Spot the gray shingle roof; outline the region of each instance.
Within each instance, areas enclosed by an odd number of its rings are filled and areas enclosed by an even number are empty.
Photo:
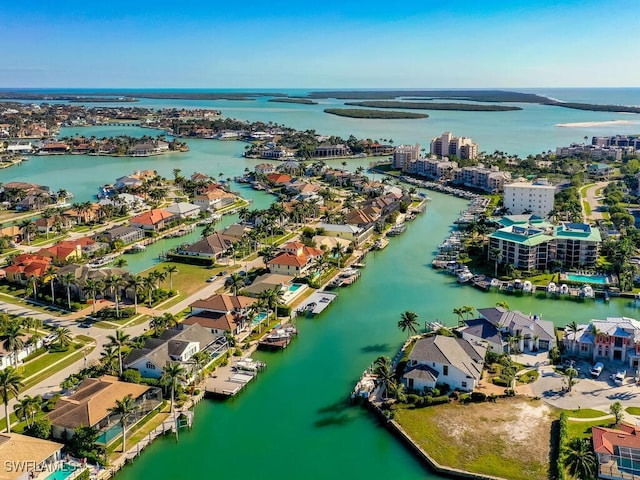
[[[447,336],[438,335],[424,338],[417,341],[408,357],[409,360],[424,364],[433,363],[437,363],[454,367],[476,380],[480,379],[484,362],[484,357],[486,353],[486,346],[480,345],[472,344],[466,340]]]

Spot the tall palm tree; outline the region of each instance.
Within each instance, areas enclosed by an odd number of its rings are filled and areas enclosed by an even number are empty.
[[[34,397],[26,395],[18,401],[18,402],[14,407],[14,411],[19,419],[26,422],[27,427],[29,427],[34,423],[36,414],[41,411],[42,403],[42,398],[38,394]]]
[[[465,315],[472,314],[474,313],[475,307],[467,305],[462,307],[464,311]],[[468,317],[467,318],[468,320]]]
[[[565,458],[565,463],[574,478],[586,479],[595,477],[597,464],[589,440],[575,437],[569,441],[564,450]]]
[[[509,311],[510,309],[509,303],[503,300],[501,301],[496,302],[496,307],[499,307],[504,309],[505,310]]]
[[[49,266],[45,272],[45,276],[49,278],[50,286],[51,291],[52,305],[55,305],[55,295],[54,282],[57,277],[57,271],[56,267],[52,266]]]
[[[6,369],[0,370],[0,395],[4,404],[5,408],[6,430],[10,434],[11,422],[8,409],[8,404],[11,396],[17,397],[21,388],[24,386],[22,382],[23,378],[13,367],[7,365]]]
[[[115,274],[111,274],[106,280],[105,285],[110,288],[114,296],[115,307],[116,311],[116,317],[119,318],[119,295],[121,287],[125,284],[125,280],[120,276]]]
[[[154,333],[153,333],[155,337],[159,337],[166,328],[167,326],[167,319],[163,316],[153,316],[150,321],[149,326],[153,329]]]
[[[131,275],[127,286],[133,290],[134,296],[134,310],[137,315],[138,312],[138,294],[144,287],[144,280],[141,276],[137,275]]]
[[[579,330],[579,326],[575,320],[567,324],[565,328],[565,331],[573,334],[573,339],[571,343],[571,347],[572,353],[575,353],[575,347],[577,343],[577,334]],[[594,336],[594,341],[595,339],[595,334]]]
[[[120,423],[122,430],[122,451],[126,453],[126,441],[127,419],[139,408],[135,404],[134,400],[130,394],[120,400],[116,400],[116,405],[108,410],[115,415],[120,415]]]
[[[62,283],[66,287],[67,297],[68,309],[71,310],[71,285],[78,284],[74,272],[68,272],[63,274],[60,278]]]
[[[108,345],[115,347],[117,351],[119,367],[119,374],[121,377],[123,372],[122,355],[122,349],[130,344],[130,335],[125,333],[123,329],[119,329],[115,331],[115,335],[111,335],[107,336],[109,341]]]
[[[174,409],[175,390],[176,390],[179,383],[186,381],[186,372],[183,366],[177,362],[167,362],[163,370],[163,374],[161,378],[162,383],[170,387],[171,391],[170,402],[171,400],[170,408],[170,412],[173,413]]]
[[[338,268],[341,268],[341,261],[344,255],[344,251],[343,247],[339,244],[337,244],[332,248],[331,252],[334,258],[337,258],[337,262]]]
[[[245,285],[244,278],[239,275],[240,274],[233,272],[227,279],[225,283],[233,292],[237,296],[240,289]]]
[[[169,265],[165,267],[165,271],[168,275],[169,281],[169,290],[173,292],[172,278],[173,274],[178,273],[178,268],[174,265]]]
[[[413,334],[414,336],[417,332],[417,327],[419,326],[419,322],[417,320],[418,315],[411,311],[406,311],[401,314],[401,318],[398,322],[398,328],[403,331],[407,331],[408,338]]]
[[[83,291],[90,293],[92,298],[92,312],[94,316],[96,312],[96,293],[99,291],[103,291],[105,287],[104,283],[102,281],[93,279],[89,278],[84,281]]]
[[[102,354],[101,352],[100,362],[102,366],[107,374],[112,374],[116,372],[115,364],[117,363],[118,357],[118,352],[117,348],[113,345],[105,345]]]
[[[382,387],[386,398],[386,392],[390,389],[391,385],[395,382],[394,373],[392,369],[391,358],[384,356],[379,356],[374,362],[374,373],[377,377],[378,384]]]
[[[464,316],[465,312],[464,307],[453,308],[453,312],[458,318],[458,325],[460,326],[464,325]]]
[[[18,364],[18,353],[24,346],[24,342],[22,339],[21,326],[15,321],[5,327],[0,335],[0,338],[3,342],[3,346],[7,351],[12,352],[16,369]]]
[[[195,353],[191,358],[192,363],[193,361],[194,368],[196,375],[196,381],[199,381],[201,378],[201,374],[204,367],[208,364],[211,359],[211,355],[207,350],[202,350]]]
[[[567,378],[568,387],[568,391],[571,392],[573,387],[574,379],[578,377],[579,373],[578,372],[575,368],[571,367],[567,368],[564,373]]]

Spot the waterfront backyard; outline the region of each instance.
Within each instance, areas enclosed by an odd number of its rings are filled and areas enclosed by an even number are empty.
[[[548,478],[552,423],[558,417],[554,410],[541,401],[515,398],[500,398],[496,402],[472,403],[465,405],[456,403],[420,408],[397,408],[395,419],[408,434],[441,465],[514,480],[542,480]]]

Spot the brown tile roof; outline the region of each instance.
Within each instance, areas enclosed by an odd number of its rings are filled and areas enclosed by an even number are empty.
[[[285,174],[273,173],[266,176],[267,180],[275,184],[282,184],[290,182],[292,179],[292,177]]]
[[[25,469],[16,468],[10,469],[5,467],[0,474],[0,479],[5,480],[12,480],[20,478],[26,473],[29,468],[35,467],[63,448],[63,444],[15,433],[0,433],[0,464],[4,466],[21,464],[25,465]]]
[[[230,313],[235,309],[243,309],[249,307],[257,300],[252,298],[243,296],[234,296],[223,294],[215,294],[207,298],[198,300],[189,306],[193,308],[199,308],[216,312]]]
[[[234,315],[229,313],[224,313],[204,311],[186,318],[182,323],[185,325],[192,325],[196,324],[208,329],[225,330],[223,331],[230,330],[234,332],[238,326]]]
[[[116,405],[116,401],[130,395],[135,399],[147,392],[150,387],[131,383],[123,382],[112,376],[105,376],[98,378],[87,378],[80,385],[75,393],[67,397],[62,398],[56,402],[54,410],[47,414],[53,425],[72,429],[81,426],[93,426],[109,415],[109,409]]]
[[[272,259],[268,262],[268,265],[283,265],[296,266],[300,267],[306,265],[308,261],[307,257],[303,255],[297,255],[287,252],[283,252]]]

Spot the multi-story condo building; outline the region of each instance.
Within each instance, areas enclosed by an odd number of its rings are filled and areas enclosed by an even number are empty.
[[[505,183],[511,180],[510,172],[501,172],[497,166],[493,166],[490,168],[486,168],[481,163],[480,165],[464,167],[461,169],[454,170],[454,183],[465,185],[465,186],[480,189],[489,192],[499,192],[503,191]]]
[[[434,137],[431,142],[430,148],[430,152],[432,155],[443,156],[454,155],[461,159],[475,159],[478,155],[478,145],[469,138],[465,137],[454,137],[451,132],[445,132],[439,137]]]
[[[500,263],[513,265],[520,270],[543,270],[549,268],[556,261],[564,268],[588,267],[596,264],[601,243],[601,237],[598,229],[585,224],[565,223],[555,226],[541,218],[534,216],[511,216],[503,218],[500,223],[506,226],[489,235],[488,259],[492,261],[498,260]]]
[[[455,169],[457,169],[458,164],[445,158],[441,159],[432,156],[427,158],[420,158],[406,165],[404,170],[406,173],[410,173],[435,179],[439,179],[443,178],[448,179],[453,179],[453,173]]]
[[[504,185],[504,206],[511,214],[518,215],[528,213],[544,218],[546,218],[553,209],[554,205],[554,199],[555,187],[551,185],[545,180],[540,180],[533,183],[523,182],[515,182]]]
[[[621,160],[624,153],[633,152],[636,150],[630,147],[607,146],[591,145],[577,144],[573,143],[567,147],[556,147],[556,157],[561,158],[573,156],[584,155],[594,159],[602,159],[609,158],[617,161]]]
[[[592,137],[592,145],[596,146],[605,147],[613,146],[620,147],[631,147],[637,150],[640,150],[640,136],[615,135],[617,136],[605,137]]]
[[[414,162],[419,159],[420,155],[420,147],[419,143],[414,145],[401,145],[397,146],[394,150],[393,157],[393,168],[398,169],[404,171],[410,163]]]

